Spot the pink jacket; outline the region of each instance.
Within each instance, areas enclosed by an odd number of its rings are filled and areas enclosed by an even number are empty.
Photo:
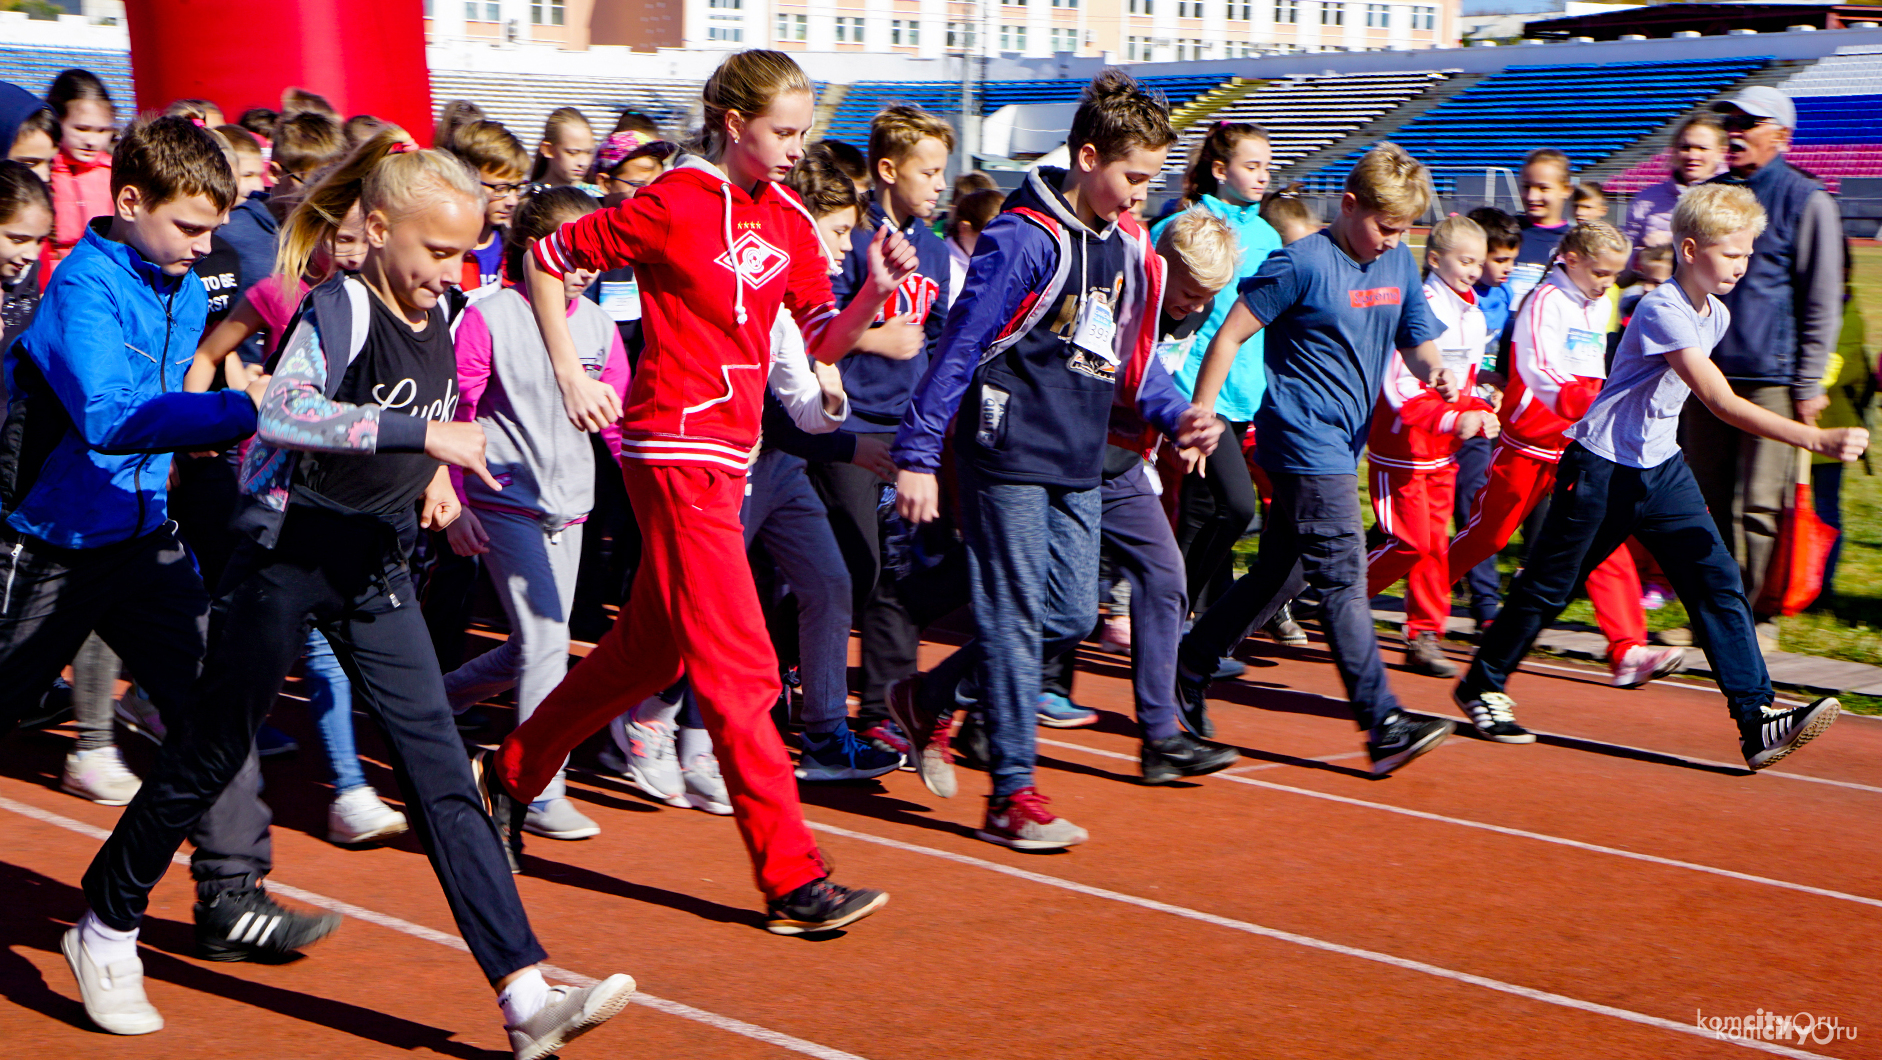
[[[58,261],[68,254],[81,238],[89,221],[95,217],[111,213],[111,154],[100,150],[91,164],[76,163],[61,149],[51,161],[51,189],[54,206],[54,227],[51,245],[45,254],[42,281],[47,278]]]

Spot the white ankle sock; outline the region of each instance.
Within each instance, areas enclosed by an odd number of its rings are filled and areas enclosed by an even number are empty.
[[[682,727],[677,730],[677,753],[683,767],[690,765],[698,755],[712,754],[713,748],[710,737],[706,730]]]
[[[517,1026],[541,1010],[549,999],[549,987],[538,969],[532,967],[502,991],[497,998],[507,1026]]]
[[[664,723],[670,727],[674,725],[682,704],[678,701],[669,704],[657,695],[648,697],[633,712],[635,721],[641,724]]]
[[[78,924],[82,944],[92,959],[101,969],[124,960],[137,959],[136,944],[139,932],[136,928],[125,931],[114,929],[102,923],[93,912],[88,910]]]

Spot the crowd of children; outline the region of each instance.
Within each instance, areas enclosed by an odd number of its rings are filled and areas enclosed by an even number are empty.
[[[703,86],[703,127],[690,140],[630,111],[605,136],[576,108],[554,109],[533,147],[466,100],[445,106],[427,150],[402,129],[298,90],[231,123],[202,99],[124,124],[99,78],[67,70],[42,98],[0,83],[0,248],[6,413],[0,444],[0,722],[42,727],[73,718],[64,790],[125,811],[84,878],[87,907],[62,944],[90,1019],[113,1034],[157,1031],[135,944],[150,891],[189,838],[198,954],[218,961],[275,958],[324,938],[340,919],[276,904],[259,760],[293,745],[265,722],[297,667],[333,777],[328,839],[346,847],[414,831],[500,1008],[517,1057],[543,1057],[622,1010],[635,984],[622,974],[581,989],[550,986],[515,883],[527,835],[567,842],[602,832],[569,796],[570,754],[603,732],[600,760],[656,800],[734,817],[775,934],[832,933],[884,908],[886,893],[837,884],[801,813],[797,784],[869,780],[906,767],[938,798],[958,794],[957,758],[990,775],[980,839],[1025,851],[1058,850],[1090,839],[1039,790],[1034,729],[1096,723],[1072,697],[1073,649],[1095,634],[1130,658],[1146,785],[1227,769],[1241,752],[1214,740],[1208,687],[1241,671],[1232,653],[1252,631],[1303,645],[1296,601],[1324,634],[1377,774],[1438,747],[1455,723],[1402,709],[1388,681],[1368,600],[1404,578],[1407,668],[1447,678],[1452,585],[1463,580],[1481,643],[1454,696],[1474,735],[1526,744],[1507,684],[1535,637],[1585,585],[1609,644],[1614,685],[1633,688],[1680,668],[1683,648],[1648,644],[1640,569],[1685,603],[1756,770],[1824,732],[1838,704],[1776,707],[1741,582],[1675,440],[1688,395],[1721,421],[1841,464],[1867,444],[1859,419],[1796,423],[1737,397],[1710,358],[1766,217],[1749,190],[1714,183],[1721,129],[1703,118],[1680,128],[1675,179],[1610,227],[1606,196],[1547,147],[1525,160],[1521,220],[1490,207],[1436,218],[1417,261],[1405,239],[1437,205],[1426,167],[1390,143],[1359,160],[1326,227],[1296,187],[1270,190],[1271,142],[1259,125],[1217,122],[1199,142],[1177,207],[1151,227],[1139,215],[1177,137],[1164,101],[1115,69],[1090,83],[1068,129],[1066,167],[1036,166],[1012,189],[963,174],[941,216],[955,134],[945,119],[908,104],[883,109],[863,147],[812,139],[812,84],[788,55],[735,52]],[[404,812],[369,785],[354,739],[356,707],[382,732]],[[925,674],[916,665],[923,630],[965,608],[972,638]],[[484,584],[508,637],[468,658],[463,633]],[[114,719],[162,748],[141,779],[114,746]],[[1505,600],[1495,560],[1520,529],[1527,555]],[[485,705],[509,695],[516,727],[484,746]],[[1259,553],[1238,579],[1234,545],[1259,529]],[[1367,546],[1361,460],[1377,538]],[[1830,372],[1862,383],[1859,354]]]

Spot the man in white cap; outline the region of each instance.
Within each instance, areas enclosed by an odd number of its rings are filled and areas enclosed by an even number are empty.
[[[1728,135],[1727,171],[1714,181],[1749,186],[1768,214],[1769,225],[1756,241],[1747,274],[1725,298],[1732,324],[1713,357],[1739,395],[1766,409],[1812,424],[1829,402],[1821,382],[1841,327],[1844,254],[1838,208],[1819,182],[1789,165],[1784,159],[1797,121],[1792,100],[1771,86],[1753,86],[1714,106]],[[1697,401],[1689,401],[1683,415],[1685,455],[1721,533],[1743,570],[1746,595],[1756,607],[1774,549],[1780,516],[1795,476],[1796,451],[1784,443],[1758,438],[1724,424]],[[1775,615],[1758,614],[1759,641],[1764,650],[1776,649]]]

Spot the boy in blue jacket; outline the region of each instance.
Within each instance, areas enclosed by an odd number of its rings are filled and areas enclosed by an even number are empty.
[[[1070,126],[1070,169],[1036,169],[981,235],[959,301],[951,308],[935,359],[917,388],[896,438],[898,512],[914,524],[930,522],[940,513],[936,474],[949,421],[962,412],[953,436],[977,637],[925,677],[903,679],[890,688],[888,708],[910,738],[921,778],[934,794],[949,798],[956,789],[950,746],[957,687],[970,689],[985,713],[993,789],[979,838],[1025,851],[1055,850],[1085,841],[1086,831],[1051,812],[1034,784],[1035,722],[1042,658],[1061,653],[1096,625],[1102,479],[1113,404],[1132,405],[1148,425],[1184,444],[1212,452],[1221,424],[1177,393],[1155,351],[1165,272],[1147,233],[1131,214],[1176,138],[1165,105],[1123,72],[1109,68],[1092,81]]]
[[[879,310],[865,343],[838,363],[851,412],[840,430],[864,457],[854,462],[816,462],[808,470],[828,509],[850,572],[861,642],[860,711],[856,726],[876,746],[904,754],[908,749],[902,736],[886,726],[885,692],[890,683],[915,671],[920,629],[897,593],[896,578],[881,570],[882,534],[878,511],[884,480],[868,467],[878,453],[884,458],[915,388],[926,371],[947,314],[950,258],[946,243],[930,229],[955,136],[947,122],[915,105],[894,105],[873,117],[867,154],[874,190],[862,203],[863,215],[850,234],[851,249],[832,281],[834,296],[845,301],[867,282],[867,250],[878,228],[886,225],[900,232],[917,249],[918,269]]]
[[[208,307],[205,289],[191,273],[235,200],[235,181],[216,138],[183,117],[169,117],[132,126],[113,151],[113,214],[96,219],[51,281],[32,324],[4,356],[9,413],[0,446],[0,724],[10,727],[94,630],[130,666],[173,732],[188,720],[181,713],[205,652],[209,596],[167,510],[166,488],[174,452],[223,448],[253,433],[265,378],[242,390],[184,394],[183,379],[198,343]],[[64,948],[83,984],[86,1012],[104,1029],[133,1034],[146,1020],[140,1008],[117,1003],[142,1000],[134,938],[89,918],[68,934]],[[245,835],[219,812],[259,806],[252,767],[246,792],[233,785],[199,830],[194,870],[201,888],[239,887],[260,895],[253,880],[267,868],[266,823]],[[304,943],[331,930],[338,917],[307,918],[283,913],[291,942]]]

